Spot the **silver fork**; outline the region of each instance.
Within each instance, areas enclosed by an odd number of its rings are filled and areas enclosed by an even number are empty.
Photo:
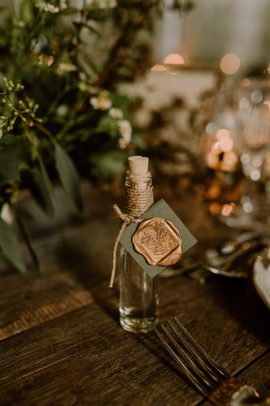
[[[232,406],[257,405],[270,405],[270,398],[262,401],[254,387],[243,385],[238,379],[228,374],[218,366],[200,346],[182,325],[176,317],[160,324],[156,330],[157,335],[165,347],[179,367],[183,374],[194,386],[200,393],[214,404],[220,406],[228,405]]]

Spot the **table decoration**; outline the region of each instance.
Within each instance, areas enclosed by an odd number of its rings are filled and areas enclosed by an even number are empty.
[[[8,230],[10,244],[3,245],[4,235],[0,239],[0,249],[5,256],[20,272],[31,266],[22,253],[19,238],[25,241],[34,265],[36,264],[25,224],[32,215],[19,210],[18,203],[25,194],[29,193],[44,212],[50,217],[54,217],[54,183],[60,181],[64,188],[72,198],[79,212],[83,209],[80,194],[80,176],[100,184],[107,184],[122,174],[126,158],[135,147],[132,141],[132,118],[129,100],[117,87],[120,82],[132,81],[146,71],[149,60],[139,56],[147,50],[151,56],[149,43],[141,47],[140,33],[150,34],[151,24],[160,8],[160,1],[141,2],[140,8],[135,1],[119,2],[107,0],[90,2],[53,0],[49,3],[38,0],[13,1],[0,4],[4,11],[1,15],[0,66],[0,210],[7,203],[13,211],[19,228],[5,223],[0,230]]]
[[[215,99],[215,106],[212,110],[212,117],[205,127],[205,134],[203,138],[206,165],[214,174],[212,184],[208,191],[208,195],[210,203],[210,212],[231,227],[252,229],[269,222],[269,195],[268,191],[269,177],[268,165],[269,155],[269,138],[270,114],[268,105],[270,82],[266,77],[261,76],[229,80],[225,80],[221,88],[217,93]]]
[[[137,264],[124,247],[121,247],[118,260],[119,266],[119,275],[120,297],[119,309],[120,313],[120,323],[123,328],[130,332],[141,332],[145,333],[152,330],[155,326],[157,321],[157,303],[158,299],[157,295],[156,280],[152,278]],[[120,212],[123,222],[115,243],[114,249],[113,266],[111,278],[110,287],[113,286],[114,277],[116,266],[116,258],[118,243],[123,236],[125,230],[129,224],[140,222],[139,216],[148,209],[153,204],[154,200],[151,174],[148,169],[148,158],[139,156],[133,156],[128,159],[129,167],[126,178],[127,208],[127,214],[124,215]]]
[[[41,278],[31,278],[9,271],[8,264],[1,262],[1,315],[0,338],[1,374],[0,403],[14,405],[47,403],[70,404],[75,401],[79,404],[132,404],[135,398],[138,404],[156,404],[188,406],[203,403],[203,398],[172,368],[168,367],[169,359],[162,356],[160,343],[155,341],[155,334],[135,336],[122,330],[117,323],[118,293],[106,288],[111,261],[111,250],[118,223],[111,208],[112,199],[101,191],[96,190],[97,194],[89,195],[89,200],[95,200],[97,216],[89,216],[86,222],[69,224],[54,227],[49,233],[44,222],[37,222],[40,231],[34,243],[43,268]],[[243,381],[257,388],[262,395],[269,396],[270,344],[268,328],[270,321],[270,312],[258,296],[250,281],[230,281],[217,277],[205,278],[204,282],[190,274],[170,279],[159,280],[158,292],[160,301],[159,316],[161,321],[176,316],[182,321],[188,331],[220,366]],[[194,195],[180,199],[176,196],[170,203],[183,219],[193,218],[192,230],[200,242],[196,247],[202,254],[206,247],[217,245],[235,233],[205,214],[205,203],[199,205]],[[188,251],[194,259],[195,250]],[[188,253],[183,255],[183,260],[188,257]],[[68,373],[72,365],[72,374]],[[63,196],[63,207],[66,200]]]
[[[110,287],[113,285],[117,262],[119,269],[120,301],[120,324],[125,330],[135,333],[145,333],[154,329],[157,322],[157,310],[158,296],[156,284],[156,276],[168,266],[173,265],[180,260],[182,253],[194,245],[197,241],[163,199],[154,204],[152,181],[151,174],[148,169],[148,157],[134,156],[128,159],[129,165],[126,180],[127,202],[127,214],[123,214],[118,207],[114,206],[117,213],[123,222],[116,239],[113,251],[113,264]],[[121,245],[118,262],[116,256],[119,241]]]

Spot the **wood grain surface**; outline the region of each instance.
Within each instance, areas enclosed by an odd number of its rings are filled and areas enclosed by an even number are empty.
[[[0,361],[0,405],[161,405],[189,406],[208,403],[188,384],[163,350],[155,334],[136,335],[125,332],[118,325],[118,297],[117,286],[112,290],[108,288],[113,243],[119,223],[110,210],[113,197],[101,198],[95,190],[95,199],[87,208],[88,214],[85,218],[70,222],[71,215],[68,209],[65,217],[70,219],[45,226],[45,220],[40,222],[40,231],[37,224],[30,225],[34,245],[42,264],[40,275],[20,276],[3,261],[0,265]],[[160,304],[160,320],[177,315],[190,332],[210,355],[229,372],[235,374],[246,383],[253,384],[264,394],[270,393],[269,377],[270,373],[270,313],[255,292],[251,280],[243,281],[229,280],[199,272],[188,275],[159,280]],[[190,203],[186,198],[169,200],[170,204],[200,241],[197,247],[188,254],[196,258],[206,248],[223,240],[234,233],[212,221],[202,208],[195,219],[186,209]]]

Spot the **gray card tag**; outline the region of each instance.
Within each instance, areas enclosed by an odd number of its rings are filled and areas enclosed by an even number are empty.
[[[141,219],[149,219],[157,217],[171,221],[180,233],[182,240],[182,252],[185,252],[193,246],[197,241],[195,237],[191,233],[179,218],[169,206],[163,199],[162,199],[150,207],[147,211],[140,216]],[[144,271],[152,278],[159,274],[163,270],[167,267],[164,266],[156,265],[149,265],[146,261],[143,255],[136,252],[133,246],[132,241],[132,237],[136,230],[139,225],[135,223],[130,223],[125,229],[121,237],[120,242],[122,245],[130,254]]]

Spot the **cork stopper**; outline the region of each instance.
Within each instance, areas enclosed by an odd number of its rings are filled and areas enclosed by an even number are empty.
[[[144,176],[148,174],[148,170],[149,158],[140,156],[133,156],[128,158],[128,162],[130,173],[131,175],[138,176]]]

